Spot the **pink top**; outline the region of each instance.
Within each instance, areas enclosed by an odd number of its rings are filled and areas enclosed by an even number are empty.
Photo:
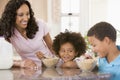
[[[41,66],[41,60],[37,58],[36,54],[35,53],[39,51],[42,51],[40,52],[44,53],[45,56],[52,56],[52,54],[46,45],[43,39],[44,36],[48,33],[49,33],[48,29],[46,25],[46,24],[41,21],[37,21],[37,23],[39,27],[39,31],[38,31],[33,39],[26,39],[19,33],[17,29],[15,29],[14,33],[16,34],[14,35],[10,38],[11,42],[15,48],[16,50],[19,54],[23,60],[26,59],[33,59],[31,60],[35,61],[35,63],[39,66]]]

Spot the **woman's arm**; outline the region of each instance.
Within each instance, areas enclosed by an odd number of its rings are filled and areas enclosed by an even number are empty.
[[[46,44],[52,53],[55,53],[52,48],[52,43],[53,43],[49,33],[45,36],[44,35],[44,40],[46,43]]]
[[[13,67],[15,67],[26,68],[31,69],[36,69],[37,67],[36,63],[30,59],[26,59],[24,60],[14,60]]]
[[[14,60],[13,63],[13,67],[21,67],[22,60]]]

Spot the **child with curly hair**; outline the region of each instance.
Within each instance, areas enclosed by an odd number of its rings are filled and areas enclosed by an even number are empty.
[[[53,41],[53,49],[55,52],[60,58],[60,59],[57,65],[56,66],[56,67],[67,68],[78,68],[77,63],[76,65],[75,59],[76,57],[80,57],[80,55],[84,54],[86,50],[86,44],[84,39],[80,33],[72,32],[67,31],[67,32],[62,33],[64,32],[62,32],[56,36],[54,40]]]

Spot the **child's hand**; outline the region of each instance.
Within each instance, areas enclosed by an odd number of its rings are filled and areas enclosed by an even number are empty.
[[[39,51],[39,52],[36,53],[37,57],[40,59],[46,58],[45,57],[43,53]]]
[[[75,61],[81,61],[87,59],[94,59],[88,54],[84,54],[79,57],[75,58]]]
[[[69,61],[64,63],[63,63],[61,67],[64,68],[78,68],[76,62],[74,61]]]
[[[84,54],[86,60],[87,59],[92,59],[92,57],[88,54]]]

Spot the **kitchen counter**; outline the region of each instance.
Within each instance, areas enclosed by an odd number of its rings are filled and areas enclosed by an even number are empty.
[[[91,72],[82,72],[78,69],[69,69],[53,68],[46,68],[38,70],[23,69],[17,68],[12,68],[8,70],[0,70],[0,79],[3,80],[109,80],[111,75],[109,73],[105,73]]]

